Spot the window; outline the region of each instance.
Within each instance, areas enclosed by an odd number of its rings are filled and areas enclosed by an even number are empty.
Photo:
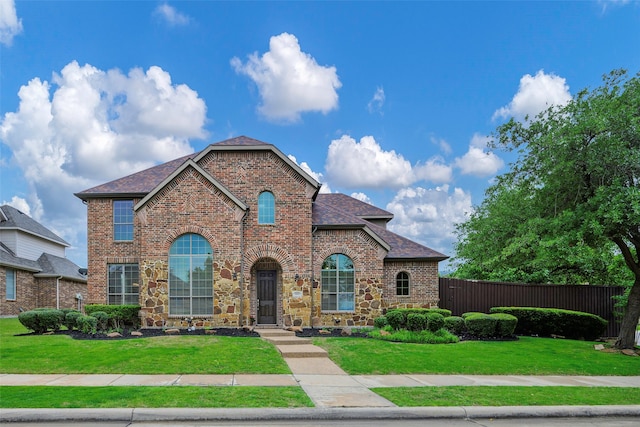
[[[213,252],[211,246],[205,238],[196,234],[185,234],[180,237],[172,244],[169,254],[169,315],[213,315]]]
[[[113,206],[114,241],[133,241],[133,200],[115,200]]]
[[[115,305],[124,305],[139,304],[139,269],[137,264],[110,264],[108,267],[108,304]]]
[[[258,198],[258,224],[275,224],[275,201],[274,196],[270,191],[265,191],[260,194]]]
[[[325,259],[322,266],[321,279],[322,311],[354,311],[355,307],[354,293],[355,285],[355,280],[354,267],[351,259],[345,255],[341,254],[333,254]]]
[[[408,273],[404,272],[399,272],[396,277],[396,296],[409,296],[409,277]]]
[[[6,269],[6,300],[16,300],[16,277],[15,270],[11,269]]]

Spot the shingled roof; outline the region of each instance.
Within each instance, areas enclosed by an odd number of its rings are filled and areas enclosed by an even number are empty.
[[[14,207],[7,205],[2,205],[0,208],[0,229],[14,229],[46,239],[69,248],[70,244],[42,225],[30,217]]]
[[[312,220],[315,227],[330,229],[349,228],[361,228],[372,234],[385,243],[389,250],[385,259],[390,260],[419,260],[442,261],[449,257],[434,250],[390,231],[385,228],[368,221],[363,218],[381,218],[387,216],[394,217],[391,213],[343,194],[332,193],[330,194],[319,194],[314,203],[313,209]]]

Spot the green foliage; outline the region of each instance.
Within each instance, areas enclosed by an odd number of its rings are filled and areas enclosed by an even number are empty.
[[[108,315],[113,327],[116,329],[121,329],[125,327],[132,327],[137,328],[140,322],[139,317],[140,305],[113,305],[94,304],[85,306],[85,311],[89,316],[96,312],[104,312]]]
[[[406,326],[408,330],[413,331],[420,331],[426,329],[428,324],[427,315],[419,313],[406,313]]]
[[[97,323],[96,322],[96,327],[98,331],[106,331],[108,328],[110,317],[108,314],[102,311],[94,311],[96,312],[92,312],[91,316],[95,318]]]
[[[21,324],[27,328],[37,333],[44,333],[50,330],[53,331],[58,331],[61,327],[64,320],[64,315],[61,310],[53,309],[41,308],[20,313],[18,317]]]
[[[396,330],[405,329],[406,327],[406,317],[404,312],[400,310],[391,310],[386,313],[386,316],[389,326]]]
[[[478,314],[483,314],[485,313],[477,312],[466,312],[461,315],[462,318],[465,319],[470,316]]]
[[[430,331],[434,333],[443,328],[444,326],[445,317],[441,313],[435,312],[430,312],[425,315],[427,322],[426,328]]]
[[[64,326],[69,330],[73,330],[73,329],[77,328],[77,321],[78,317],[82,316],[82,313],[78,311],[74,310],[71,310],[66,313],[64,322]]]
[[[76,321],[78,329],[82,332],[86,334],[97,334],[97,324],[98,322],[96,318],[92,316],[83,315],[78,317]]]
[[[388,322],[386,316],[381,316],[374,319],[374,327],[381,329],[388,325]]]
[[[592,90],[582,90],[569,102],[561,106],[552,106],[535,117],[528,117],[522,122],[512,119],[497,128],[491,146],[495,148],[518,151],[519,157],[486,193],[486,198],[465,223],[458,227],[458,242],[455,249],[458,269],[454,276],[463,278],[534,283],[585,284],[589,283],[633,286],[638,290],[630,292],[617,346],[621,348],[632,348],[634,331],[640,316],[640,202],[640,72],[632,76],[623,70],[616,70],[603,77],[603,85]],[[615,268],[623,261],[626,268]]]
[[[495,335],[499,337],[508,337],[513,335],[515,331],[518,321],[517,317],[506,313],[493,313],[489,315],[496,319]]]
[[[556,335],[574,339],[581,339],[592,341],[602,336],[606,328],[608,322],[600,317],[593,314],[575,311],[550,308],[518,307],[492,307],[490,313],[506,313],[515,316],[518,320],[515,333],[519,335],[526,335],[549,336]]]
[[[469,333],[474,336],[480,338],[486,338],[491,337],[495,335],[497,320],[489,315],[480,313],[467,316],[465,319],[465,325]]]
[[[444,317],[444,328],[450,332],[458,336],[463,334],[465,330],[465,323],[464,318],[457,316]]]
[[[432,332],[428,330],[412,331],[405,329],[395,330],[387,335],[381,333],[380,330],[375,330],[369,333],[369,337],[377,339],[387,341],[408,343],[431,344],[446,344],[459,342],[459,338],[444,329],[441,329],[436,332]]]

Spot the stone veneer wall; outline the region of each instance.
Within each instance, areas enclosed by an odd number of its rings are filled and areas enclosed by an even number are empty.
[[[366,233],[360,229],[352,230],[316,230],[313,236],[314,246],[314,275],[312,318],[312,326],[319,327],[372,326],[374,319],[382,314],[384,287],[384,274],[383,261],[386,251]],[[322,312],[321,307],[321,268],[325,257],[335,253],[341,253],[350,257],[354,263],[355,271],[355,310],[351,312]]]

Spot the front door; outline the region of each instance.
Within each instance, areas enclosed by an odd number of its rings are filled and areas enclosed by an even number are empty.
[[[277,274],[275,270],[260,270],[257,272],[258,280],[257,294],[258,296],[258,324],[276,324],[276,303],[277,291],[276,293]]]

